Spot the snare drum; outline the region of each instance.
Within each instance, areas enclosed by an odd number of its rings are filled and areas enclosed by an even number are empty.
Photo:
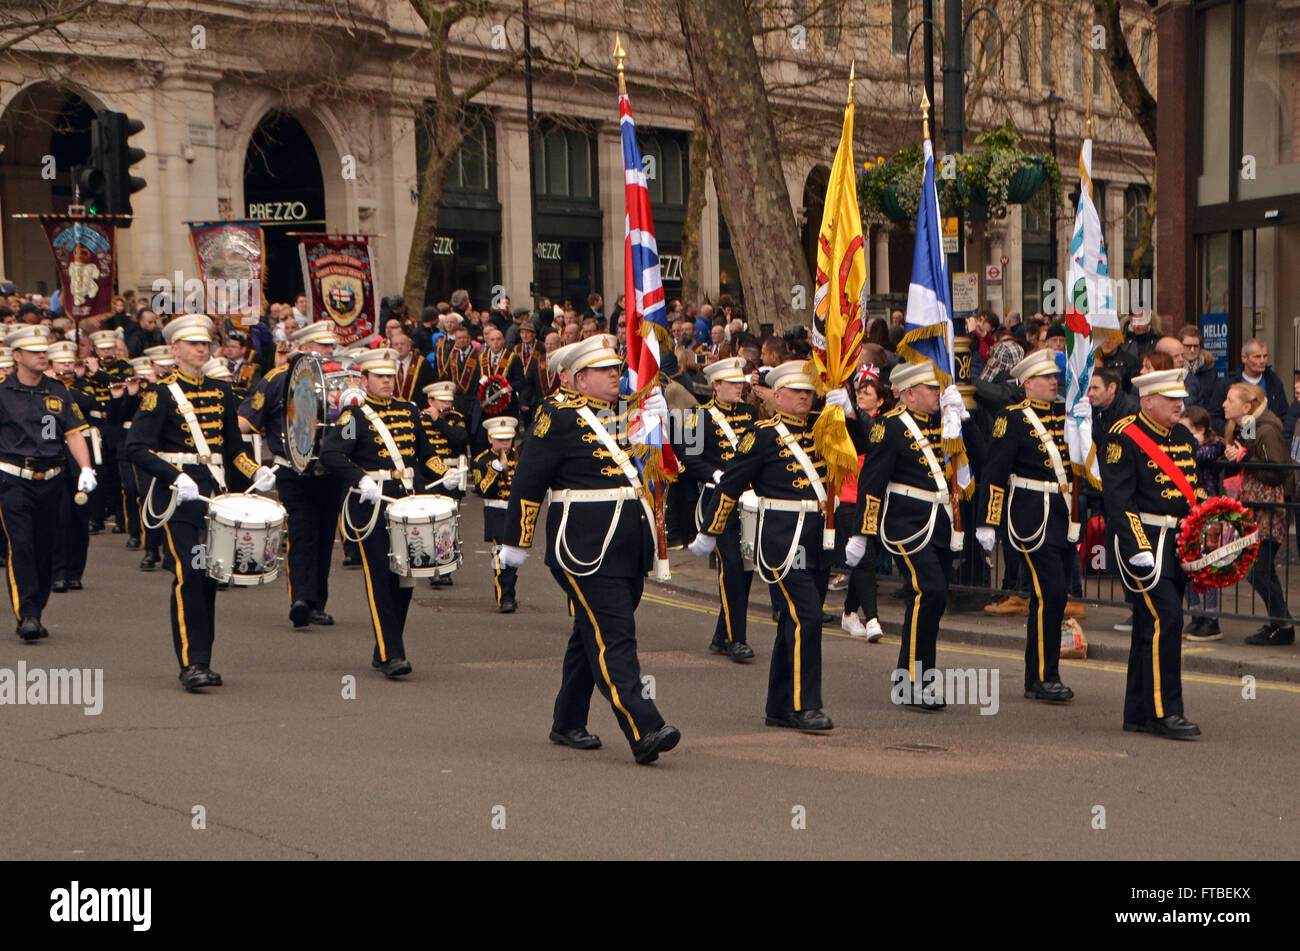
[[[386,510],[390,542],[389,567],[394,574],[406,577],[436,577],[452,573],[460,566],[462,559],[458,509],[453,499],[436,495],[414,495],[389,503]]]
[[[738,506],[739,510],[738,515],[740,531],[740,551],[745,571],[753,571],[755,567],[755,555],[757,540],[757,529],[759,502],[756,493],[751,489],[743,492],[740,497]]]
[[[277,579],[286,511],[280,503],[267,497],[250,494],[227,494],[211,498],[207,519],[207,537],[206,570],[208,575],[218,581],[243,586],[266,584]]]

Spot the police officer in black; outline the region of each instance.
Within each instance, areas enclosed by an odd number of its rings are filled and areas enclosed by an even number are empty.
[[[759,499],[754,545],[756,574],[780,595],[781,607],[770,669],[765,724],[804,731],[827,731],[834,725],[822,709],[821,680],[822,607],[828,586],[832,552],[825,550],[826,466],[813,442],[813,430],[818,414],[811,410],[815,389],[805,362],[792,360],[768,372],[767,383],[772,389],[777,416],[760,421],[740,440],[736,457],[730,462],[702,512],[702,533],[689,545],[692,552],[702,557],[714,549],[717,537],[725,534],[743,492],[752,487]]]
[[[1027,398],[1008,407],[994,420],[984,484],[985,502],[978,507],[977,541],[986,552],[992,552],[996,531],[1005,520],[1008,543],[1026,556],[1032,587],[1028,609],[1025,666],[1025,698],[1060,703],[1073,699],[1073,692],[1059,681],[1060,636],[1072,559],[1077,559],[1078,526],[1072,517],[1069,451],[1065,436],[1065,404],[1057,398],[1059,372],[1052,349],[1034,351],[1011,370]]]
[[[638,764],[649,764],[678,744],[681,732],[666,722],[644,690],[636,650],[635,611],[642,594],[645,573],[653,566],[653,513],[628,446],[608,431],[619,396],[620,355],[608,346],[608,335],[597,335],[576,344],[567,361],[578,395],[541,404],[530,434],[522,448],[511,491],[500,562],[507,567],[521,568],[533,543],[536,522],[548,490],[546,565],[576,607],[575,628],[565,652],[561,685],[555,703],[550,741],[580,749],[598,749],[601,740],[586,730],[593,681],[610,704]],[[662,395],[654,393],[644,401],[648,413],[665,414]]]
[[[705,367],[704,372],[712,385],[715,396],[688,415],[680,442],[674,448],[687,473],[702,487],[696,516],[707,510],[727,467],[735,457],[741,442],[753,429],[758,420],[757,408],[741,399],[746,378],[743,357],[720,359]],[[741,555],[739,513],[732,513],[723,532],[717,537],[718,581],[721,605],[709,651],[726,656],[739,663],[748,663],[756,656],[747,641],[747,614],[753,571],[746,568]],[[696,531],[702,529],[701,519],[697,517]]]
[[[519,421],[506,415],[487,419],[485,426],[490,445],[474,459],[471,469],[471,477],[475,490],[484,500],[484,540],[492,543],[492,555],[494,587],[498,608],[501,613],[512,613],[517,609],[516,592],[517,569],[503,565],[500,560],[500,548],[505,535],[506,514],[512,485],[519,458],[518,448],[513,447]]]
[[[320,459],[323,466],[341,485],[357,491],[345,494],[342,520],[347,536],[372,525],[360,544],[369,611],[375,638],[372,665],[391,679],[411,673],[412,667],[406,657],[403,634],[413,589],[409,579],[401,578],[389,569],[389,535],[386,528],[384,495],[404,498],[416,488],[417,466],[431,475],[434,456],[415,404],[392,398],[397,367],[397,355],[391,348],[365,351],[357,357],[367,393],[364,403],[343,410],[323,438]]]
[[[89,542],[87,505],[76,505],[77,486],[71,479],[64,479],[55,548],[51,593],[83,590],[82,577],[86,568]],[[79,387],[81,382],[76,377],[76,345],[68,340],[50,344],[47,354],[49,368],[47,374],[65,385],[70,399],[85,418],[97,405],[95,399]],[[68,453],[67,463],[71,465],[76,461]]]
[[[1100,462],[1109,555],[1114,555],[1133,613],[1123,724],[1125,731],[1148,732],[1169,739],[1188,739],[1201,734],[1198,726],[1184,718],[1181,685],[1183,601],[1186,579],[1176,547],[1180,524],[1190,513],[1192,505],[1208,497],[1197,481],[1195,461],[1196,438],[1179,422],[1185,397],[1184,370],[1176,369],[1142,374],[1132,380],[1140,395],[1141,413],[1118,420],[1112,427]]]
[[[325,612],[334,535],[342,503],[342,485],[327,475],[323,464],[315,461],[308,472],[301,474],[292,466],[285,444],[286,399],[291,361],[267,373],[238,408],[242,426],[265,437],[276,467],[277,496],[286,510],[288,537],[285,556],[288,577],[289,617],[294,628],[334,624],[332,616]],[[332,356],[336,344],[333,321],[321,320],[295,332],[291,338],[305,360]]]
[[[869,448],[858,483],[859,533],[846,544],[846,562],[855,566],[862,558],[867,537],[874,537],[897,558],[904,584],[905,607],[898,664],[894,672],[893,700],[914,710],[937,711],[946,705],[934,681],[939,624],[945,610],[952,571],[953,528],[949,488],[950,464],[943,459],[939,382],[931,362],[895,366],[889,382],[898,392],[902,404],[871,423],[868,433]]]
[[[222,677],[210,668],[215,629],[216,580],[206,573],[205,551],[207,503],[199,497],[222,494],[236,471],[252,481],[254,489],[267,492],[275,483],[273,470],[256,464],[244,451],[230,384],[202,376],[212,338],[212,321],[202,313],[175,317],[162,329],[176,362],[176,370],[143,393],[124,448],[133,464],[151,477],[152,489],[146,496],[146,514],[165,519],[163,564],[174,576],[170,607],[174,648],[181,669],[179,679],[187,691],[222,685]]]
[[[96,480],[84,434],[88,425],[63,384],[45,375],[47,367],[48,331],[42,325],[23,325],[7,334],[5,344],[13,350],[14,368],[0,383],[0,519],[7,541],[7,579],[19,637],[28,642],[49,635],[40,618],[50,594],[55,537],[65,478],[64,444],[79,467],[78,492],[94,492]]]

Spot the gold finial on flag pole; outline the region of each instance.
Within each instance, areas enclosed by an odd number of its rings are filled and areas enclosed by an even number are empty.
[[[853,102],[854,87],[855,77],[855,70],[856,62],[855,58],[851,62],[851,67],[848,88],[848,93],[847,102],[852,105]]]
[[[620,96],[626,95],[626,88],[624,68],[624,62],[627,55],[621,43],[621,34],[616,31],[616,44],[613,53],[617,65],[618,75],[619,92]]]
[[[923,135],[926,140],[930,140],[929,121],[929,112],[931,104],[927,93],[923,88],[921,107],[922,105],[923,131]]]

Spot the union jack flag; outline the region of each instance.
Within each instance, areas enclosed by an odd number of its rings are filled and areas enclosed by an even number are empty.
[[[625,332],[627,351],[627,366],[623,389],[626,395],[642,400],[657,383],[660,365],[660,342],[669,340],[664,293],[648,189],[629,99],[626,93],[621,93],[619,103],[624,162],[625,194]],[[637,412],[628,430],[632,441],[661,450],[663,470],[674,475],[682,469],[664,436],[667,420]]]

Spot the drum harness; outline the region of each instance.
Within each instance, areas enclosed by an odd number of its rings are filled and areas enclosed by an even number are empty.
[[[185,422],[195,449],[195,453],[169,452],[155,452],[159,458],[175,466],[183,472],[183,466],[189,464],[201,464],[206,466],[223,494],[226,490],[223,460],[212,456],[193,407],[177,382],[173,381],[166,386]],[[141,517],[144,527],[150,530],[156,530],[169,520],[177,505],[177,492],[173,483],[171,497],[165,511],[160,514],[153,510],[152,501],[157,476],[151,478],[149,490],[142,506]]]
[[[586,577],[599,570],[617,527],[624,502],[637,497],[652,527],[655,523],[653,510],[642,488],[640,477],[628,453],[621,449],[590,408],[584,405],[577,408],[578,414],[594,432],[629,481],[629,485],[606,489],[551,489],[551,499],[562,504],[562,513],[555,545],[555,557],[561,568],[570,574],[579,577]],[[610,502],[615,502],[615,508],[606,534],[596,558],[590,561],[577,558],[568,545],[566,531],[571,504],[575,502]]]
[[[909,412],[905,410],[899,414],[899,418],[920,449],[937,488],[933,491],[892,481],[888,483],[880,516],[880,539],[886,550],[897,556],[911,556],[928,544],[932,536],[939,506],[943,507],[952,525],[953,512],[947,484],[931,445]],[[929,517],[924,527],[908,537],[894,540],[888,539],[884,532],[885,518],[889,504],[890,496],[896,494],[927,502],[931,505]]]
[[[816,500],[782,500],[758,496],[758,509],[755,528],[754,559],[756,573],[764,583],[775,584],[782,580],[792,568],[798,553],[800,540],[807,513],[811,511],[824,511],[827,504],[827,495],[820,476],[810,458],[789,431],[784,422],[778,421],[774,428],[778,440],[790,451],[810,482],[816,496]],[[798,512],[788,554],[775,569],[764,558],[762,540],[766,514],[770,510]]]
[[[1014,474],[1010,478],[1006,509],[1008,538],[1016,549],[1026,554],[1036,552],[1045,541],[1050,511],[1051,496],[1059,492],[1065,502],[1068,522],[1067,539],[1072,543],[1077,542],[1079,535],[1079,524],[1073,519],[1072,503],[1067,477],[1058,448],[1032,407],[1025,405],[1022,409],[1025,418],[1044,447],[1055,476],[1055,482],[1025,478]],[[1010,514],[1011,501],[1017,488],[1030,489],[1041,494],[1043,506],[1043,519],[1038,529],[1030,535],[1022,536],[1016,532]]]

